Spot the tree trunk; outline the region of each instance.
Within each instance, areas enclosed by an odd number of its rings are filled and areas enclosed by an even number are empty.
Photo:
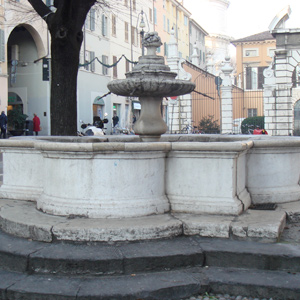
[[[63,32],[59,33],[59,30],[50,31],[51,35],[51,72],[52,76],[51,81],[51,98],[50,102],[51,118],[51,135],[60,135],[64,136],[69,135],[76,135],[77,129],[77,78],[78,72],[81,41],[77,40],[75,34],[69,32],[65,38],[62,38]]]
[[[53,1],[57,11],[53,12],[44,4],[43,0],[28,0],[37,13],[46,21],[51,37],[51,98],[50,102],[51,126],[51,135],[57,135],[64,136],[77,134],[77,79],[79,64],[80,50],[83,39],[83,34],[82,30],[87,14],[92,6],[98,1],[96,0],[65,0]]]

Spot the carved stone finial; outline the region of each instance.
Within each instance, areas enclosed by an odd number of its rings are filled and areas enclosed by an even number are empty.
[[[158,48],[159,47],[162,45],[161,38],[159,37],[157,32],[149,32],[151,33],[146,33],[144,38],[144,42],[143,43],[145,47],[154,46]]]

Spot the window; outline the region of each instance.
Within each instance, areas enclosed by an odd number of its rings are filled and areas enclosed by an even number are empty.
[[[84,69],[88,71],[95,72],[95,62],[94,60],[95,56],[95,52],[91,51],[85,51],[85,52]]]
[[[167,32],[170,33],[170,22],[168,18],[167,21]]]
[[[125,67],[126,73],[130,71],[130,67],[129,62],[128,60],[125,60]]]
[[[259,52],[258,49],[254,48],[249,48],[251,49],[244,49],[244,57],[257,57]]]
[[[112,35],[115,36],[116,36],[116,16],[114,15],[112,15]]]
[[[275,54],[275,50],[277,49],[272,48],[268,48],[268,55],[269,57],[273,57]]]
[[[158,9],[154,8],[154,24],[157,25],[157,10]]]
[[[246,89],[251,90],[262,89],[263,87],[264,80],[263,71],[268,67],[246,67]]]
[[[151,8],[149,8],[149,17],[151,24],[153,21],[153,12]]]
[[[166,9],[166,0],[163,0],[163,8]]]
[[[103,13],[102,15],[102,34],[103,36],[107,36],[107,18]]]
[[[113,56],[113,65],[114,63],[113,70],[113,77],[116,78],[118,77],[117,72],[117,63],[116,65],[117,61],[117,57],[115,56]]]
[[[95,9],[91,9],[89,14],[90,16],[90,30],[93,31],[95,30]]]
[[[0,61],[3,62],[5,61],[5,45],[4,30],[0,29]]]
[[[291,87],[295,88],[300,86],[300,65],[298,64],[295,68],[292,75],[292,82],[293,86]]]
[[[164,56],[167,56],[168,58],[168,45],[165,41],[164,46]]]
[[[131,26],[131,41],[132,45],[135,45],[136,47],[137,43],[136,28],[133,26]]]
[[[167,29],[167,24],[166,17],[167,16],[163,15],[163,30],[166,31]]]
[[[129,42],[129,26],[128,22],[125,22],[125,42]]]
[[[135,12],[136,10],[136,0],[132,0],[132,7]]]
[[[128,0],[124,0],[124,4],[127,8],[128,6]]]
[[[102,65],[102,74],[104,75],[108,75],[108,70],[107,66],[104,66],[107,65],[108,65],[108,56],[104,55],[102,55],[102,63],[105,64],[105,65]]]
[[[85,29],[90,29],[90,16],[91,15],[87,14],[85,22]]]
[[[252,109],[248,109],[248,117],[256,117],[257,115],[257,108],[250,108]]]
[[[53,6],[53,0],[46,0],[46,4],[48,7]]]
[[[188,26],[188,18],[185,14],[184,16],[184,25],[187,26]]]

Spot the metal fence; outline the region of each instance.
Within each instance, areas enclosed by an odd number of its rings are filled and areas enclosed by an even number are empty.
[[[202,123],[208,122],[213,123],[220,127],[220,123],[221,117],[220,118],[221,91],[216,83],[217,77],[201,69],[198,69],[198,76],[194,80],[196,87],[192,95],[192,117],[194,122],[194,126],[198,126]],[[218,132],[215,126],[211,128],[206,128],[205,133],[214,133]]]
[[[209,120],[214,123],[220,128],[221,116],[221,102],[222,92],[218,85],[218,77],[187,62],[185,67],[186,71],[192,74],[192,81],[197,85],[192,95],[192,117],[194,126],[199,126],[200,122]],[[236,77],[239,79],[236,85],[233,85],[232,93],[233,117],[233,133],[241,133],[241,122],[246,118],[250,117],[263,116],[263,93],[262,86],[258,77],[257,74],[251,74],[251,85],[249,82],[249,70],[247,74],[240,74]],[[205,132],[208,133],[216,133],[215,127],[211,132]],[[256,78],[258,82],[254,82]]]

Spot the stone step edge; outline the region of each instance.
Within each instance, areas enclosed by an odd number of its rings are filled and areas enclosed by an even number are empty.
[[[182,299],[198,293],[206,293],[208,289],[205,279],[194,269],[187,270],[150,273],[146,274],[133,274],[116,277],[80,278],[72,278],[55,276],[35,275],[25,275],[21,273],[15,273],[0,270],[0,299],[20,299],[24,300],[41,299],[54,300],[61,299],[90,299],[88,300],[96,299],[109,300],[116,299],[120,300],[125,299],[155,299],[159,300],[174,299]]]
[[[145,274],[133,274],[125,276],[98,278],[70,278],[55,276],[31,275],[29,276],[19,273],[8,272],[0,270],[0,299],[14,299],[31,300],[33,296],[37,299],[47,296],[47,300],[58,299],[101,299],[105,300],[118,299],[155,299],[159,300],[172,299],[180,299],[207,292],[234,295],[251,295],[252,297],[265,298],[297,300],[300,293],[300,274],[296,274],[279,271],[268,271],[227,268],[217,268],[209,267],[204,270],[198,268],[194,268],[182,271],[177,271],[161,272]]]
[[[292,272],[276,271],[255,270],[247,269],[225,268],[211,267],[205,270],[205,275],[212,293],[217,294],[244,295],[251,295],[252,298],[272,298],[275,300],[281,300],[285,299],[294,300],[298,300],[300,293],[300,274]]]
[[[172,214],[154,215],[138,218],[116,219],[95,219],[75,218],[71,219],[66,217],[54,216],[45,214],[37,210],[34,202],[15,200],[8,200],[2,199],[0,202],[0,228],[4,231],[10,234],[25,238],[39,241],[50,242],[57,240],[74,241],[103,241],[107,242],[120,241],[130,241],[167,238],[182,235],[198,235],[208,237],[233,238],[243,239],[260,240],[268,242],[276,242],[284,228],[286,220],[286,214],[284,210],[272,211],[247,211],[243,215],[237,216],[200,215],[184,214]]]
[[[300,245],[282,244],[272,244],[224,239],[202,238],[198,236],[188,237],[183,236],[167,239],[133,242],[103,243],[71,244],[62,242],[52,243],[46,243],[28,240],[9,235],[0,231],[0,267],[13,271],[33,273],[44,273],[77,276],[94,276],[126,274],[142,272],[160,271],[166,269],[170,270],[198,266],[230,267],[269,270],[288,270],[294,272],[300,272]]]

